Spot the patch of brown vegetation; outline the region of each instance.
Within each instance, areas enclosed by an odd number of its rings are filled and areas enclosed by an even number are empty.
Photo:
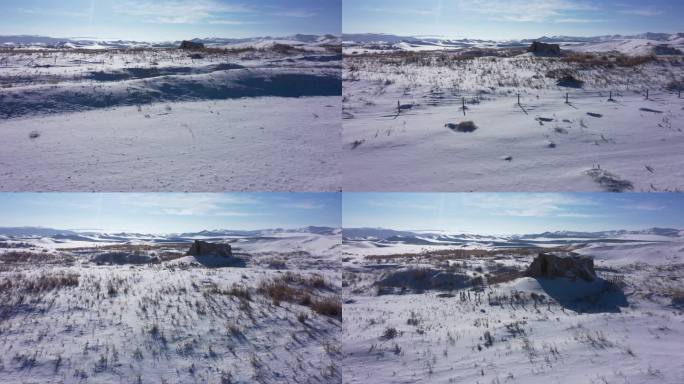
[[[287,302],[310,307],[313,311],[322,315],[341,319],[342,310],[340,298],[336,297],[323,296],[321,297],[316,295],[316,290],[332,290],[332,286],[321,276],[317,275],[307,276],[291,273],[285,273],[287,274],[267,280],[262,281],[257,288],[257,292],[271,299],[274,305],[279,305],[283,302]]]
[[[450,260],[460,260],[472,258],[490,258],[505,255],[524,256],[535,255],[539,252],[533,248],[508,248],[506,249],[491,250],[477,249],[455,249],[433,250],[428,252],[416,253],[408,253],[384,255],[371,255],[365,256],[365,259],[371,261],[399,261],[402,259],[425,259],[429,261],[440,262]],[[556,248],[549,248],[549,250],[556,250]],[[565,248],[558,248],[558,250],[565,250]]]
[[[0,292],[9,292],[13,290],[23,294],[27,293],[32,294],[50,291],[57,289],[72,287],[78,287],[80,275],[72,273],[58,273],[56,274],[43,274],[35,276],[29,276],[22,274],[16,274],[2,278],[0,281]]]
[[[631,56],[620,54],[601,55],[590,53],[582,53],[574,52],[568,54],[561,59],[563,62],[579,64],[588,67],[605,67],[612,68],[616,66],[621,67],[633,67],[642,65],[659,60],[655,55]]]
[[[507,282],[512,281],[519,278],[523,276],[522,271],[505,271],[507,272],[495,273],[486,275],[487,279],[487,283],[490,285],[494,285]]]
[[[320,300],[313,302],[310,306],[312,310],[324,316],[333,317],[341,319],[342,315],[342,306],[339,298],[324,298]]]

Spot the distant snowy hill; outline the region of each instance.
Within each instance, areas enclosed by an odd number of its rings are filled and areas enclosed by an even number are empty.
[[[680,54],[684,47],[684,33],[648,33],[626,36],[620,35],[611,35],[588,37],[562,36],[543,36],[535,39],[507,40],[502,41],[475,39],[455,39],[451,38],[399,36],[387,34],[344,34],[342,38],[344,46],[348,48],[379,50],[406,50],[411,51],[474,48],[516,48],[525,47],[535,41],[560,44],[563,49],[581,52],[618,52],[630,55],[668,54]]]
[[[73,231],[67,230],[61,230],[49,228],[35,227],[2,227],[0,230],[0,236],[9,237],[51,237],[59,235],[77,235],[77,233]]]
[[[644,239],[645,240],[655,240],[669,238],[684,237],[684,231],[671,228],[653,228],[634,231],[622,230],[593,232],[561,231],[505,236],[498,236],[471,234],[448,234],[444,233],[419,231],[402,231],[380,228],[343,228],[343,237],[345,241],[370,241],[382,243],[398,243],[420,245],[459,245],[473,243],[483,243],[496,245],[523,246],[541,243],[554,243],[577,242],[600,240],[615,240],[619,241]]]
[[[303,228],[290,229],[236,230],[207,230],[174,234],[151,234],[120,232],[116,233],[107,233],[90,231],[64,230],[50,228],[32,227],[0,227],[0,238],[24,239],[31,238],[49,238],[60,241],[98,241],[119,242],[139,241],[162,242],[176,241],[183,242],[198,238],[246,238],[268,236],[283,234],[308,234],[326,236],[333,236],[341,233],[341,229],[337,228],[308,226]]]
[[[43,36],[25,35],[12,35],[10,36],[0,36],[0,47],[35,48],[68,48],[91,49],[113,49],[136,48],[168,48],[180,46],[180,41],[152,42],[125,40],[109,40],[85,38],[56,38]],[[339,45],[341,41],[340,37],[332,35],[309,35],[297,34],[292,36],[278,37],[230,38],[195,38],[191,40],[215,47],[240,47],[249,46],[257,48],[268,47],[277,44],[285,44],[303,47],[315,47],[327,45]]]

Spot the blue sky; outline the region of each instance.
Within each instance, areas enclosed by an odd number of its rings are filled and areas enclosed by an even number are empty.
[[[282,36],[298,33],[309,34],[341,34],[341,0],[261,0],[257,1],[239,0],[60,0],[1,0],[0,5],[0,35],[30,34],[57,37],[89,37],[107,39],[124,39],[150,41],[162,41],[209,37],[235,37]]]
[[[364,227],[377,227],[400,230],[444,230],[456,233],[465,232],[483,234],[520,234],[561,230],[593,231],[626,229],[631,230],[655,227],[669,227],[684,229],[684,194],[647,194],[639,193],[621,194],[599,193],[538,194],[532,193],[418,193],[414,194],[400,193],[343,193],[343,226],[347,228]]]
[[[631,34],[647,32],[684,32],[684,1],[678,0],[593,0],[397,0],[344,0],[343,13],[343,33],[387,33],[406,36],[438,36],[495,39],[517,39],[556,35],[587,36],[618,34]]]
[[[0,193],[0,227],[27,226],[36,226],[60,229],[70,229],[141,232],[146,233],[170,233],[217,229],[229,229],[244,230],[278,228],[299,228],[307,226],[341,227],[340,208],[341,198],[339,193],[238,193],[216,194],[189,194],[151,193],[137,194],[133,193],[115,194],[65,193],[34,194],[30,193]]]

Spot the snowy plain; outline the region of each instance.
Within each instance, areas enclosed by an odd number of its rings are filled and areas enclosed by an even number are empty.
[[[681,164],[684,160],[680,149],[684,143],[684,101],[678,94],[684,86],[684,58],[680,55],[641,56],[614,51],[588,54],[568,51],[561,57],[534,56],[519,48],[464,48],[445,50],[419,50],[401,46],[388,51],[368,52],[354,50],[367,44],[345,46],[343,82],[343,173],[345,190],[358,191],[675,191],[683,189]],[[595,45],[581,45],[588,51]]]
[[[73,233],[8,235],[0,233],[0,382],[63,383],[234,383],[249,382],[272,383],[287,382],[342,383],[339,365],[341,320],[339,259],[340,231],[332,228],[325,231],[304,229],[294,231],[265,231],[248,235],[227,231],[209,236],[203,233],[165,235]],[[218,258],[186,256],[185,253],[194,239],[232,243],[234,256],[247,260],[245,267],[234,267]]]
[[[341,175],[339,167],[341,125],[340,121],[341,57],[336,39],[322,38],[311,41],[264,39],[222,45],[214,44],[199,52],[159,47],[71,46],[20,45],[0,49],[0,129],[5,144],[0,152],[0,191],[206,191],[279,190],[337,191],[341,189]],[[180,175],[196,175],[191,179]]]
[[[684,380],[684,365],[680,359],[684,336],[683,306],[684,238],[681,233],[657,237],[647,231],[619,235],[599,234],[562,241],[560,245],[549,247],[536,236],[509,237],[510,248],[501,243],[505,238],[474,243],[472,237],[454,234],[452,246],[436,245],[416,252],[412,243],[430,241],[440,236],[420,234],[398,238],[367,236],[360,229],[344,235],[343,255],[344,265],[343,284],[344,316],[342,343],[344,382],[354,383],[678,383]],[[599,279],[592,282],[560,278],[552,279],[524,277],[520,275],[539,251],[568,250],[593,257]]]

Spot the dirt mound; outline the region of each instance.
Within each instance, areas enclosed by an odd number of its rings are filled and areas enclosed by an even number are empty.
[[[107,252],[96,255],[90,259],[91,261],[99,265],[105,264],[112,265],[125,265],[129,264],[134,265],[151,264],[161,262],[158,257],[143,254],[124,252]]]
[[[594,181],[602,186],[609,192],[623,192],[633,190],[633,185],[630,181],[621,179],[620,177],[610,172],[603,170],[599,168],[594,168],[586,172],[587,175],[591,177]]]
[[[465,121],[457,124],[451,123],[444,124],[446,125],[444,126],[456,132],[460,132],[467,133],[473,132],[478,129],[474,122],[470,121]]]
[[[480,279],[472,278],[464,274],[458,274],[426,268],[427,269],[411,269],[395,272],[388,275],[374,284],[379,287],[379,294],[404,293],[408,291],[420,292],[428,290],[433,290],[448,291],[470,287],[475,285],[479,285]]]
[[[582,87],[584,83],[583,81],[576,78],[572,75],[571,74],[567,74],[561,78],[557,80],[557,85],[562,87],[575,88],[582,88]]]

